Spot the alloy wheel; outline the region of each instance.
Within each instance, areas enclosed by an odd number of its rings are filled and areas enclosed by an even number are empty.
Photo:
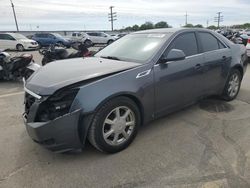
[[[239,74],[233,73],[235,74],[232,74],[229,81],[228,94],[230,97],[235,97],[233,96],[237,95],[238,91],[240,87],[240,79],[238,75]]]
[[[112,110],[107,116],[104,121],[102,131],[103,137],[106,143],[112,146],[116,146],[121,144],[128,140],[132,134],[133,133],[136,121],[134,112],[129,108],[125,106],[119,106]]]

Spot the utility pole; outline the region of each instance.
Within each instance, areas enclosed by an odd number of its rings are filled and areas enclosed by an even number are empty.
[[[219,30],[220,24],[222,21],[223,23],[223,19],[222,12],[218,12],[217,14],[219,15],[215,17],[214,20],[216,23],[217,21],[217,26]]]
[[[185,25],[187,25],[187,18],[188,16],[187,11],[185,15],[184,14],[185,18]]]
[[[207,29],[209,25],[209,20],[207,20]]]
[[[110,13],[108,15],[109,20],[111,23],[111,29],[113,32],[113,22],[117,20],[116,17],[117,17],[116,12],[113,12],[113,10],[114,6],[110,6]]]
[[[17,20],[15,10],[14,5],[12,1],[13,0],[10,0],[13,12],[16,26],[17,31],[19,31]]]

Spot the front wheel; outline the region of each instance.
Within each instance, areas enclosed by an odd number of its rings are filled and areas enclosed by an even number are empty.
[[[43,58],[41,64],[42,62],[42,66],[46,65],[47,63],[51,62],[51,60],[45,57]]]
[[[242,76],[239,70],[235,69],[233,69],[230,73],[224,89],[222,97],[224,100],[229,101],[234,100],[237,96],[239,92],[241,84]]]
[[[24,46],[21,44],[17,44],[16,49],[21,52],[22,51],[24,51]]]
[[[93,120],[88,134],[88,138],[91,144],[96,148],[101,151],[109,153],[115,153],[120,151],[128,147],[129,145],[134,139],[137,133],[138,128],[141,122],[139,110],[137,106],[133,101],[126,97],[118,97],[108,102],[101,107],[97,112]]]
[[[110,40],[106,43],[109,45],[115,41],[112,40]]]
[[[33,70],[29,69],[26,68],[25,74],[23,76],[26,81],[34,72]]]

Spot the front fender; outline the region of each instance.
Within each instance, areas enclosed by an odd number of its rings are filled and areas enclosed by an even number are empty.
[[[143,107],[144,111],[144,121],[151,120],[154,110],[154,88],[153,84],[154,80],[153,75],[152,65],[145,65],[138,67],[110,76],[83,86],[81,87],[71,107],[71,111],[78,108],[83,108],[83,114],[92,114],[101,106],[106,102],[111,99],[115,97],[123,95],[134,96],[140,103]],[[147,71],[145,70],[151,70],[150,73],[142,77],[137,77],[139,73]]]

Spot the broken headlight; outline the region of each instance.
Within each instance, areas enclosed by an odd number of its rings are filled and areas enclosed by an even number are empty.
[[[70,108],[79,90],[78,88],[76,89],[72,89],[59,91],[52,95],[53,96],[48,97],[48,99],[42,103],[41,104],[38,111],[36,121],[40,122],[44,122],[48,121],[53,120],[68,113],[69,113]]]

